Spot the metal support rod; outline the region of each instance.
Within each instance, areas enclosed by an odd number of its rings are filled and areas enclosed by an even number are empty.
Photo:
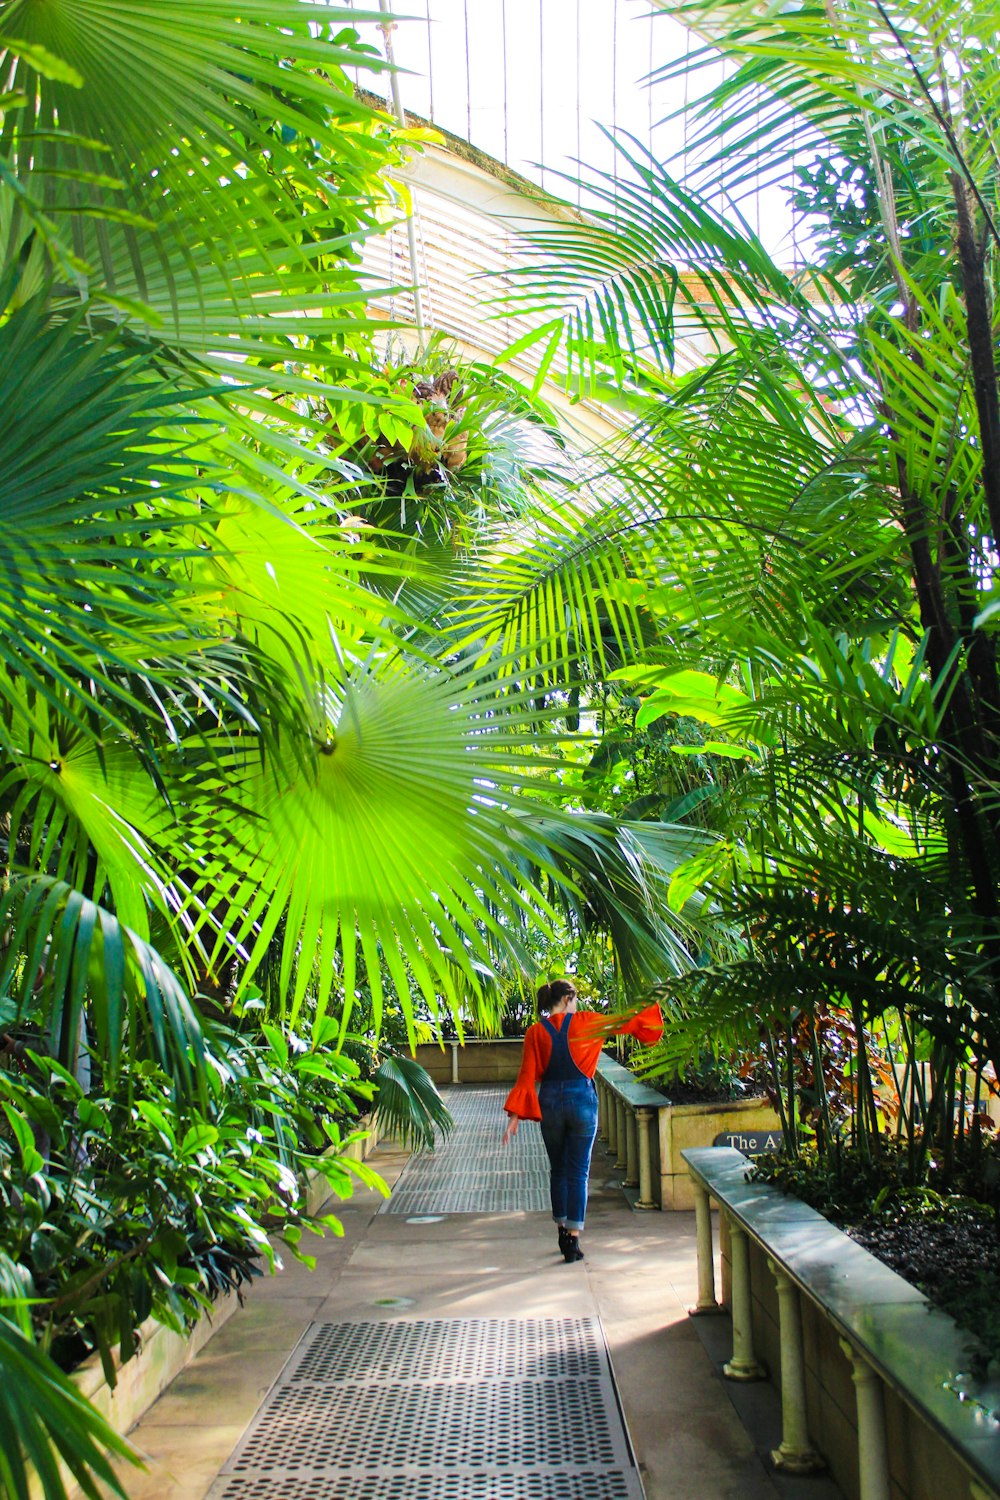
[[[654,1116],[652,1108],[639,1108],[636,1112],[638,1143],[638,1178],[639,1194],[635,1205],[636,1209],[651,1210],[657,1206],[653,1198],[652,1181],[652,1161],[651,1140],[652,1124]]]
[[[422,341],[424,330],[423,300],[419,279],[415,218],[412,209],[406,220],[410,270],[414,308],[414,321],[416,330]],[[380,24],[384,39],[386,59],[390,67],[389,77],[392,105],[398,124],[405,129],[406,119],[399,84],[399,75],[395,65],[391,34],[396,24],[387,19]],[[387,18],[390,14],[390,0],[379,0],[379,11]]]
[[[840,1339],[841,1348],[852,1363],[852,1378],[855,1386],[858,1426],[859,1500],[890,1500],[890,1483],[887,1439],[882,1381],[875,1370],[847,1339]]]
[[[623,1181],[623,1186],[634,1188],[639,1186],[638,1165],[638,1139],[637,1124],[634,1109],[626,1103],[625,1108],[626,1142],[626,1172]]]
[[[800,1301],[797,1287],[775,1262],[769,1258],[768,1265],[775,1278],[779,1307],[780,1333],[780,1362],[782,1421],[782,1441],[771,1457],[776,1468],[795,1474],[808,1474],[825,1467],[824,1461],[810,1443],[807,1424],[805,1370]]]
[[[717,1301],[715,1293],[715,1271],[712,1227],[709,1194],[701,1182],[692,1176],[695,1209],[698,1281],[698,1300],[696,1306],[689,1311],[691,1316],[722,1313],[723,1309]]]
[[[729,1379],[748,1382],[766,1378],[765,1370],[755,1357],[752,1322],[752,1304],[750,1276],[749,1242],[746,1232],[734,1219],[729,1220],[731,1246],[733,1349],[732,1359],[723,1366],[723,1372]]]

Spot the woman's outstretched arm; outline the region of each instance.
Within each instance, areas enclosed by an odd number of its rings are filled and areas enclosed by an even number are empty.
[[[541,1121],[541,1112],[537,1095],[537,1086],[545,1070],[551,1050],[551,1044],[543,1028],[535,1022],[529,1029],[525,1037],[520,1070],[516,1081],[508,1096],[504,1107],[508,1115],[517,1120],[523,1119]],[[509,1126],[504,1138],[506,1144],[514,1133]]]

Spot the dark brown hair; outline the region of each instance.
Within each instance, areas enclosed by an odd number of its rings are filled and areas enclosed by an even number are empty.
[[[574,986],[569,980],[558,979],[543,985],[537,990],[537,1002],[540,1010],[548,1010],[565,1000],[571,1000],[576,997],[576,991]]]

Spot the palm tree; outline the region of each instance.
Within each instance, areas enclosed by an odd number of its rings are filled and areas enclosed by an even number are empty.
[[[432,558],[406,553],[357,513],[357,469],[346,461],[335,412],[373,409],[381,432],[412,446],[434,435],[414,391],[382,390],[368,371],[371,329],[356,268],[358,243],[380,225],[400,133],[354,98],[342,69],[373,64],[335,6],[259,0],[248,11],[221,0],[155,12],[133,0],[98,0],[83,11],[1,0],[0,25],[7,90],[0,101],[0,507],[0,798],[8,864],[0,900],[3,1023],[33,1021],[54,1064],[72,1075],[84,1040],[110,1080],[136,1056],[165,1071],[179,1102],[209,1088],[213,1003],[244,998],[262,965],[276,963],[278,1006],[286,1021],[347,1034],[355,989],[366,988],[376,1031],[387,994],[396,993],[411,1033],[417,1008],[480,1002],[497,949],[517,958],[519,924],[557,921],[560,900],[587,922],[619,911],[608,890],[621,889],[620,946],[637,939],[649,973],[654,938],[673,940],[670,921],[649,918],[647,898],[678,850],[538,805],[547,765],[538,752],[539,702],[582,643],[635,630],[635,608],[581,599],[571,631],[511,604],[509,565],[501,589],[460,569],[437,617],[418,601],[439,597]],[[4,1353],[46,1393],[27,1426],[14,1381],[0,1381],[0,1420],[15,1456],[21,1441],[54,1497],[63,1493],[47,1446],[65,1415],[57,1445],[92,1494],[107,1431],[74,1402],[25,1334],[22,1288],[1,1331]],[[537,544],[544,552],[575,524],[566,509]],[[15,1496],[27,1493],[16,1456],[2,1477]],[[15,1110],[9,1117],[23,1152],[36,1149]]]
[[[631,572],[659,633],[628,664],[631,689],[646,694],[642,722],[694,714],[704,727],[689,748],[744,758],[745,774],[718,799],[717,840],[694,870],[748,934],[743,958],[702,975],[699,1006],[681,979],[689,1035],[768,1016],[787,1027],[790,1011],[835,996],[866,1020],[895,1005],[955,1054],[1000,1061],[999,681],[996,654],[1000,405],[993,351],[996,155],[991,126],[1000,78],[990,40],[998,19],[995,7],[944,15],[919,1],[854,0],[820,9],[773,12],[723,1],[674,8],[707,42],[665,77],[696,92],[701,67],[715,69],[687,114],[687,173],[681,182],[633,141],[620,141],[621,174],[587,183],[598,204],[587,223],[537,233],[538,258],[515,295],[520,305],[561,318],[576,381],[615,377],[637,416],[629,437],[606,461],[626,497],[593,518],[591,555],[619,580]],[[797,264],[780,266],[750,226],[757,192],[784,187],[797,225]],[[674,361],[692,333],[706,353],[693,371]]]

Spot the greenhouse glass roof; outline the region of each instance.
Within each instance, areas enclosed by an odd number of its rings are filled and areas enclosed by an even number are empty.
[[[505,165],[562,196],[577,196],[577,188],[560,177],[563,172],[575,173],[577,161],[610,171],[615,154],[602,128],[627,132],[652,148],[663,163],[683,154],[683,127],[667,119],[683,101],[660,86],[645,87],[646,76],[665,63],[683,55],[690,44],[687,30],[643,0],[410,0],[394,7],[401,16],[391,37],[396,64],[405,71],[399,83],[405,108],[463,139]]]
[[[390,27],[360,18],[375,8],[371,0],[352,0],[362,38],[396,63],[399,103],[407,115],[434,123],[448,138],[413,157],[405,174],[412,197],[412,220],[366,247],[366,267],[378,282],[419,288],[416,299],[405,290],[380,304],[383,315],[449,336],[467,357],[496,358],[539,320],[498,315],[489,303],[507,283],[504,273],[524,258],[524,228],[550,211],[532,200],[530,183],[587,211],[587,177],[595,172],[628,176],[628,169],[611,138],[630,136],[673,176],[684,179],[692,166],[685,136],[683,83],[665,84],[655,73],[702,45],[655,0],[466,0],[382,0],[382,9],[397,13]],[[774,252],[788,252],[788,220],[776,194],[768,201],[751,191],[740,206]],[[698,341],[679,330],[678,369],[700,361]],[[535,347],[510,363],[516,374],[532,376],[543,351]],[[394,108],[389,83],[369,73],[359,81],[365,89],[384,88],[388,108]],[[557,383],[563,373],[557,358],[549,375]]]

